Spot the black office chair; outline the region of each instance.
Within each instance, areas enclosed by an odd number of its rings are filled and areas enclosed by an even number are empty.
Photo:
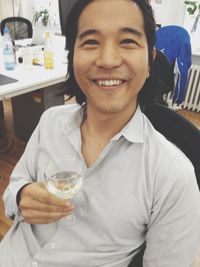
[[[33,31],[32,27],[32,23],[27,19],[22,17],[7,17],[1,21],[0,27],[2,36],[4,33],[4,29],[6,26],[9,30],[10,35],[14,43],[15,40],[28,38],[32,38]],[[5,136],[3,132],[3,128],[1,124],[0,127],[0,154],[6,153],[7,152],[11,150],[13,146],[14,140],[13,138],[9,136]],[[2,124],[2,121],[4,117],[4,115],[3,104],[1,100],[0,105],[0,123]]]
[[[3,35],[4,29],[6,26],[9,30],[9,32],[11,37],[13,41],[15,40],[28,38],[32,38],[33,31],[32,27],[32,23],[27,19],[22,17],[7,17],[1,21],[1,35]]]
[[[178,147],[182,150],[185,155],[189,158],[194,167],[199,188],[200,188],[200,154],[199,150],[200,146],[200,130],[197,128],[189,121],[179,114],[172,110],[167,107],[157,103],[151,105],[146,108],[145,113],[146,115],[157,130]]]
[[[173,93],[174,89],[174,74],[173,67],[170,63],[168,59],[161,51],[157,50],[156,51],[156,56],[151,67],[151,74],[149,78],[146,82],[144,88],[140,92],[138,98],[142,111],[147,106],[152,103],[160,103],[164,105],[168,105],[167,104],[164,98],[167,94],[171,92],[171,94]]]
[[[154,101],[152,100],[148,102],[148,100],[146,101],[145,106],[143,110],[146,115],[157,130],[178,147],[182,150],[185,155],[190,159],[195,169],[198,184],[200,187],[200,155],[199,151],[200,143],[200,130],[193,125],[190,121],[186,119],[182,116],[169,108],[163,102],[158,99]],[[158,51],[154,62],[152,66],[155,80],[154,86],[156,86],[156,90],[159,91],[161,96],[173,90],[174,82],[173,69],[170,63],[166,60],[165,55]]]
[[[163,100],[163,96],[169,93],[169,92],[173,93],[174,89],[174,83],[175,85],[174,78],[174,67],[169,61],[165,54],[160,51],[156,49],[156,56],[153,63],[153,71],[156,79],[155,80],[155,85],[160,94],[160,99],[157,99],[156,101],[162,104],[167,105],[164,99]]]

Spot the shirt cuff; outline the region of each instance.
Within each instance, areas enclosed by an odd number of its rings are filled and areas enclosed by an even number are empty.
[[[21,213],[17,204],[17,194],[19,190],[27,184],[30,184],[30,180],[28,183],[27,180],[23,180],[15,182],[14,182],[9,185],[4,194],[4,197],[3,197],[5,204],[5,215],[14,221],[23,221],[24,219]]]

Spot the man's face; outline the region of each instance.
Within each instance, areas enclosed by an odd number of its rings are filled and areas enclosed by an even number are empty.
[[[149,74],[148,53],[148,48],[146,36],[144,30],[144,21],[142,13],[138,6],[133,2],[129,0],[94,0],[82,11],[78,24],[78,30],[74,52],[74,71],[77,82],[87,98],[87,105],[91,110],[107,114],[124,111],[130,112],[134,112],[137,104],[137,96]]]

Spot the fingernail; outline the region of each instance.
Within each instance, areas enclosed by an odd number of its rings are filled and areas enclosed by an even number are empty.
[[[75,207],[73,203],[69,201],[68,200],[65,204],[65,206],[69,209],[73,210]]]
[[[70,204],[72,205],[70,206],[73,211],[75,209],[75,205],[74,204]]]
[[[71,206],[71,202],[67,200],[65,203],[66,208],[67,207],[70,207]]]

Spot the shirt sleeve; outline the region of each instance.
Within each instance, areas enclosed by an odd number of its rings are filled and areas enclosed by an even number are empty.
[[[21,215],[21,214],[17,205],[17,194],[21,187],[22,188],[25,184],[36,182],[36,160],[38,153],[39,140],[40,132],[40,123],[39,123],[28,142],[24,152],[20,159],[16,165],[10,177],[10,179],[9,184],[4,193],[3,197],[5,209],[5,212],[6,216],[14,220],[15,221],[20,221],[24,219]]]
[[[168,267],[172,266],[177,267],[194,267],[194,263],[199,245],[200,235],[200,195],[192,165],[185,161],[179,160],[175,163],[173,162],[168,170],[162,171],[159,175],[163,177],[155,185],[154,200],[146,238],[146,249],[144,254],[143,263],[143,267]]]

